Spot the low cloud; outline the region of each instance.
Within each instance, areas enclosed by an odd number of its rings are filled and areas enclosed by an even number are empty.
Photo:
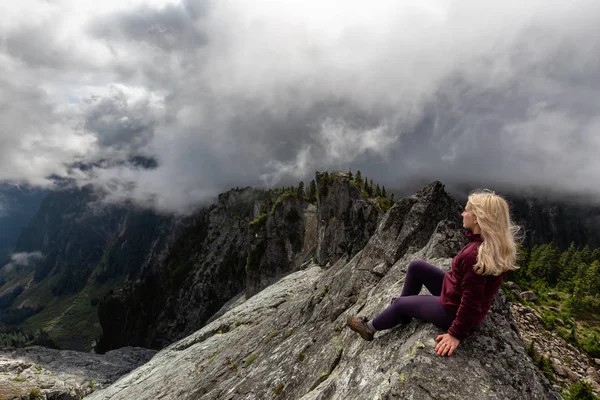
[[[4,272],[9,272],[18,267],[34,267],[36,262],[44,258],[43,254],[37,251],[35,252],[25,252],[15,253],[11,254],[11,261],[7,264],[3,266]]]
[[[0,120],[5,121],[0,138],[0,180],[51,186],[50,175],[70,178],[80,185],[93,184],[111,203],[129,200],[166,212],[183,212],[231,187],[249,185],[270,186],[310,179],[316,169],[357,169],[388,187],[399,187],[413,181],[439,179],[451,185],[469,181],[491,187],[498,185],[550,187],[564,192],[600,194],[592,183],[600,179],[600,132],[600,3],[594,0],[576,0],[572,2],[529,0],[451,2],[446,0],[398,1],[378,0],[365,7],[364,2],[323,0],[258,0],[251,3],[174,1],[105,2],[96,10],[96,2],[61,0],[53,2],[30,0],[0,6],[0,35],[7,38],[0,46]],[[156,160],[156,168],[147,169],[127,161],[138,155]],[[24,10],[37,10],[30,17]]]

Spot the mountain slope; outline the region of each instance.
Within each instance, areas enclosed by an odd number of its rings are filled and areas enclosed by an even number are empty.
[[[503,399],[507,398],[552,399],[560,398],[527,357],[510,316],[508,304],[502,293],[498,295],[491,312],[481,330],[463,341],[454,356],[443,359],[434,353],[434,339],[441,331],[432,325],[416,321],[376,335],[374,342],[365,342],[344,326],[348,314],[373,315],[385,307],[391,297],[400,292],[408,263],[415,258],[423,258],[447,268],[453,255],[465,242],[457,221],[457,204],[444,192],[441,184],[435,182],[409,198],[400,200],[385,216],[366,246],[349,260],[341,258],[328,270],[316,266],[291,274],[248,300],[240,299],[222,316],[195,333],[161,351],[148,363],[127,375],[108,388],[92,394],[89,399],[266,399],[369,399],[373,398],[464,399]]]

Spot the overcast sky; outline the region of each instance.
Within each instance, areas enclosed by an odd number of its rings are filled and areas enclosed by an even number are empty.
[[[312,177],[315,170],[357,169],[389,187],[399,187],[408,181],[437,179],[449,185],[475,181],[490,187],[503,184],[547,186],[565,192],[591,191],[600,194],[600,7],[599,0],[411,0],[350,0],[152,1],[24,0],[0,3],[0,181],[51,186],[50,176],[72,177],[80,185],[92,183],[112,201],[129,198],[164,211],[183,211],[234,186],[287,184]],[[126,160],[139,155],[154,158],[159,166],[148,170]],[[73,166],[87,164],[83,171]]]

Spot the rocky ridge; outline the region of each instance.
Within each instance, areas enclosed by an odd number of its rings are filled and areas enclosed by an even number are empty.
[[[383,218],[365,247],[349,260],[341,258],[326,270],[316,265],[289,275],[247,300],[240,296],[221,317],[215,319],[200,330],[160,351],[151,361],[120,379],[108,388],[92,393],[89,399],[267,399],[355,399],[359,398],[474,399],[557,399],[561,398],[526,355],[510,313],[509,303],[501,291],[480,331],[464,340],[454,356],[443,358],[434,353],[435,338],[442,330],[418,321],[378,334],[373,342],[364,342],[344,326],[348,314],[373,315],[382,310],[401,289],[408,264],[414,259],[421,258],[447,269],[453,257],[465,242],[457,221],[457,203],[435,182],[408,198],[400,200]]]

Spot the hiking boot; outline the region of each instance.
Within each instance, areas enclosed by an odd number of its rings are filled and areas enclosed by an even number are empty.
[[[372,341],[374,338],[375,331],[368,328],[367,323],[368,322],[367,318],[363,317],[347,316],[347,323],[348,327],[354,331],[360,334],[363,339],[367,341]]]

